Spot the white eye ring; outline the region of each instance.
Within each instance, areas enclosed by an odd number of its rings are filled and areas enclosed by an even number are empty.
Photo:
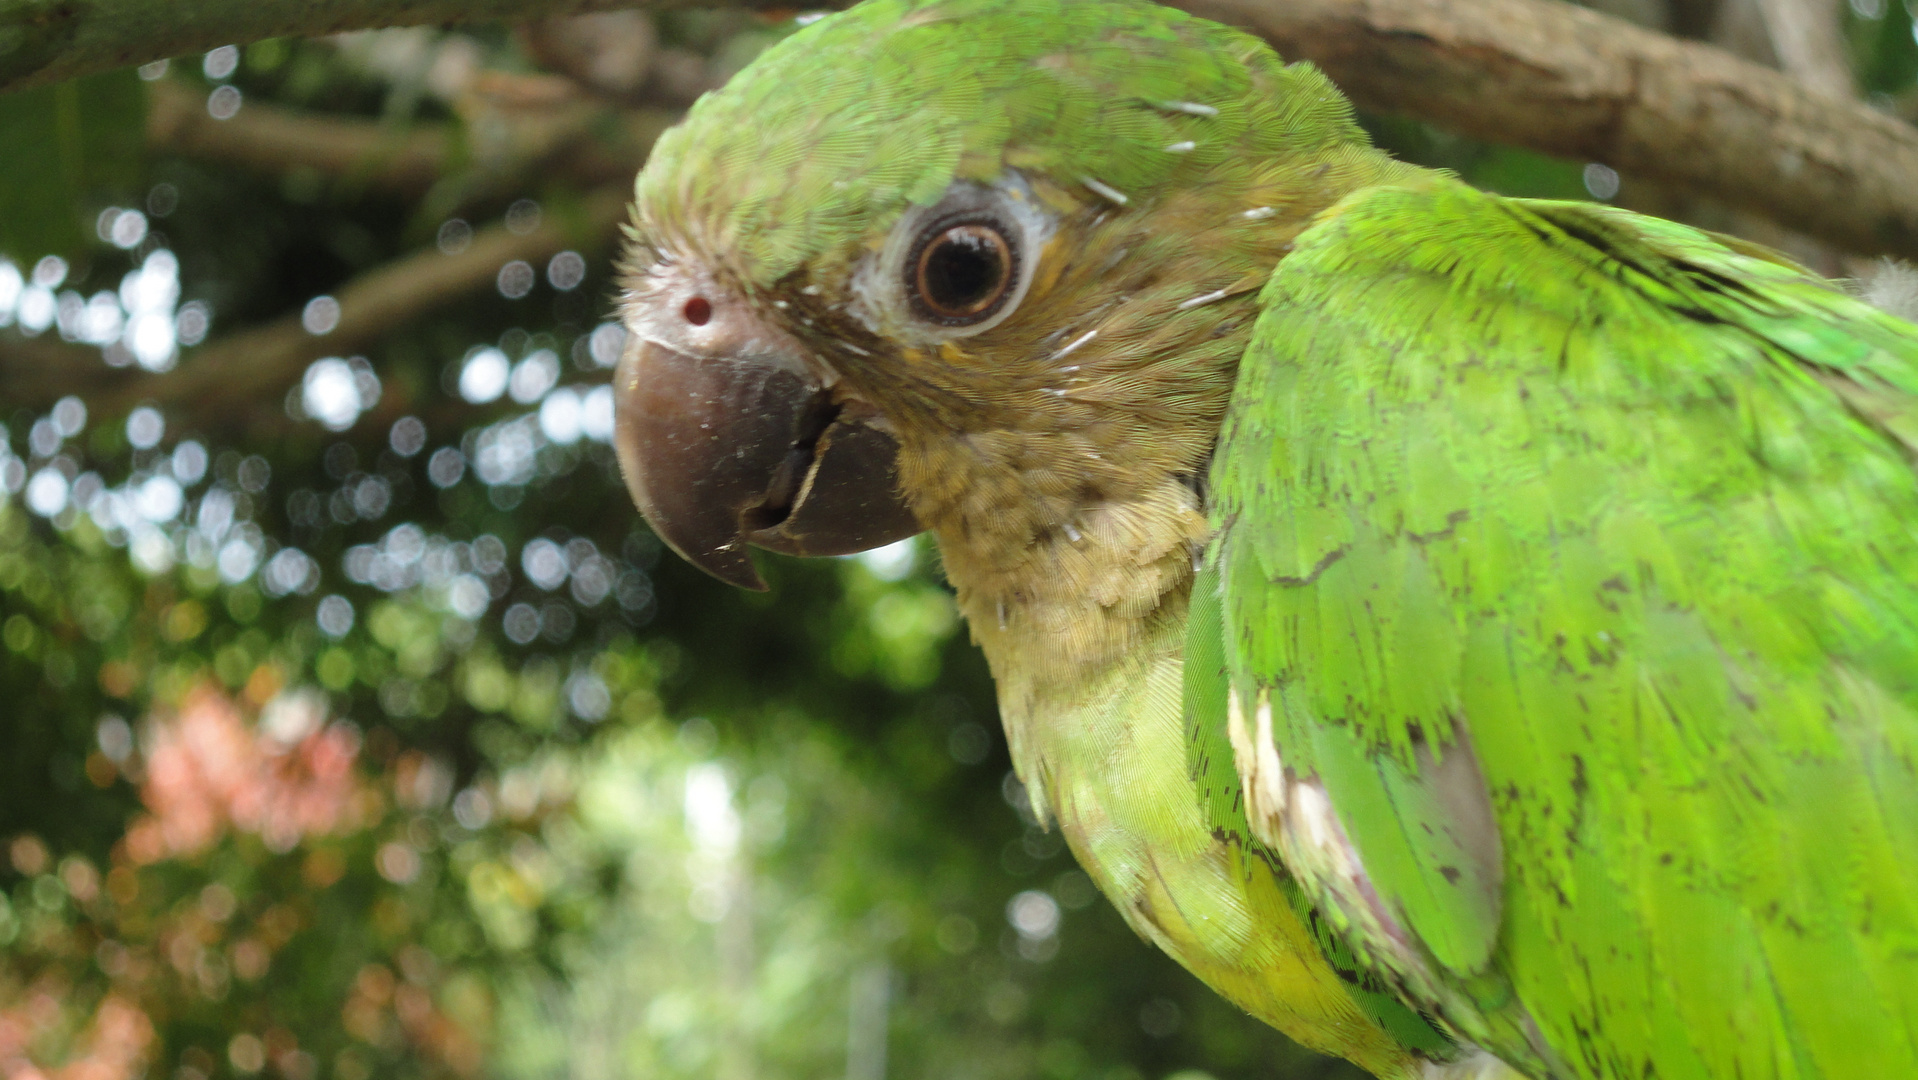
[[[1055,218],[1038,204],[1024,178],[1011,171],[990,187],[966,181],[955,182],[936,204],[909,209],[892,228],[882,249],[861,259],[853,274],[848,311],[874,334],[910,345],[928,345],[982,333],[1001,323],[1017,309],[1028,289],[1039,254],[1056,229]],[[968,304],[958,304],[944,311],[921,295],[914,283],[925,281],[923,261],[934,243],[965,231],[964,240],[1009,262],[1005,281],[981,297],[966,298],[977,303],[977,311],[967,310]]]

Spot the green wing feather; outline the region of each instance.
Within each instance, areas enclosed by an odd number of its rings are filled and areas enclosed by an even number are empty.
[[[1224,650],[1224,608],[1217,568],[1207,568],[1195,576],[1189,613],[1183,674],[1184,708],[1187,724],[1188,763],[1209,828],[1244,859],[1277,861],[1274,853],[1254,836],[1246,816],[1241,783],[1234,768],[1232,747],[1223,727],[1230,684]],[[1364,966],[1305,897],[1294,878],[1279,871],[1280,888],[1332,968],[1344,982],[1355,1004],[1400,1044],[1433,1061],[1444,1061],[1459,1055],[1456,1045],[1425,1016],[1394,996],[1384,978]]]
[[[1349,197],[1301,236],[1270,282],[1212,471],[1228,672],[1245,709],[1263,700],[1293,797],[1261,827],[1358,955],[1481,1044],[1532,1069],[1579,1077],[1840,1078],[1918,1074],[1918,483],[1909,457],[1918,404],[1918,332],[1781,261],[1688,228],[1596,206],[1501,199],[1440,179],[1421,189],[1375,189]],[[1335,832],[1305,828],[1316,796],[1332,807]]]

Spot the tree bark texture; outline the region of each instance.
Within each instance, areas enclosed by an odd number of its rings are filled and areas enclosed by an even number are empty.
[[[1857,103],[1807,89],[1786,76],[1702,44],[1680,41],[1581,8],[1538,0],[1185,0],[1178,6],[1258,32],[1288,58],[1312,59],[1365,108],[1408,114],[1459,134],[1607,164],[1619,170],[1751,209],[1855,253],[1918,256],[1918,129]]]

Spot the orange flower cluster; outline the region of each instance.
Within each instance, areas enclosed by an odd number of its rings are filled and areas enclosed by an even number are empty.
[[[326,724],[323,699],[312,693],[283,695],[268,704],[259,729],[246,723],[233,700],[210,687],[191,691],[174,716],[157,721],[150,737],[141,795],[151,814],[133,823],[126,837],[126,852],[134,863],[143,865],[207,850],[227,828],[260,836],[271,851],[288,852],[304,837],[357,829],[358,784],[354,768],[360,742],[350,727]]]
[[[170,1016],[168,998],[193,989],[208,1000],[223,1000],[235,979],[252,984],[266,975],[276,953],[304,928],[298,903],[276,902],[249,918],[231,889],[216,880],[200,889],[196,902],[166,902],[158,864],[199,855],[236,835],[257,836],[274,853],[291,853],[307,839],[384,827],[391,807],[421,815],[444,807],[455,779],[450,767],[417,752],[403,754],[378,778],[361,776],[359,735],[350,725],[329,722],[324,696],[313,690],[282,691],[276,680],[254,680],[239,700],[210,685],[192,690],[174,711],[152,716],[141,761],[128,768],[145,806],[113,853],[113,869],[104,877],[80,854],[57,860],[37,836],[14,836],[0,851],[23,876],[54,875],[89,928],[71,940],[95,942],[87,953],[110,982],[89,1019],[86,992],[50,973],[30,983],[8,983],[11,967],[0,950],[0,1080],[133,1080],[149,1071],[160,1048],[154,1019]],[[382,964],[367,965],[341,1009],[344,1028],[371,1048],[389,1053],[408,1045],[462,1078],[479,1074],[482,1042],[434,1002],[440,976],[431,952],[414,943],[397,950],[403,980]],[[282,1080],[313,1080],[321,1067],[289,1029],[234,1033],[225,1055],[239,1073],[273,1072]],[[378,847],[373,866],[384,880],[403,887],[418,876],[421,856],[402,831]],[[347,872],[347,858],[336,844],[319,844],[301,858],[301,880],[312,889],[327,889]],[[178,1077],[202,1079],[223,1070],[206,1049],[184,1047]],[[374,1072],[363,1051],[347,1050],[334,1065],[341,1080],[370,1080]],[[373,910],[404,912],[396,898],[386,897]],[[256,723],[246,705],[262,702]]]
[[[21,1002],[0,1011],[0,1080],[131,1080],[144,1072],[155,1040],[155,1030],[147,1014],[123,998],[110,993],[98,1004],[77,1055],[65,1064],[49,1071],[38,1067],[28,1056],[28,1051],[37,1034],[55,1025],[61,1015],[63,995],[54,987],[43,985],[26,994]]]

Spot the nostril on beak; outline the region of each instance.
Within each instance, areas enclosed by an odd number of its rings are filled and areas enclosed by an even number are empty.
[[[694,296],[687,300],[683,306],[682,313],[687,322],[694,326],[703,326],[710,320],[712,313],[711,303],[702,296]]]

